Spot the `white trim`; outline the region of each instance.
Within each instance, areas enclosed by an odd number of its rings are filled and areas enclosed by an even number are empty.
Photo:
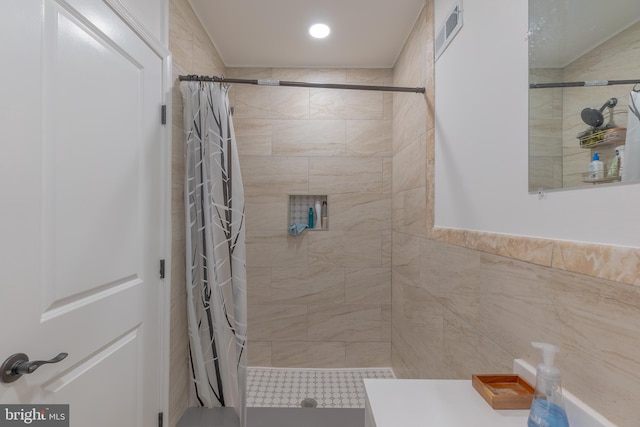
[[[171,54],[166,45],[156,38],[156,36],[145,26],[143,22],[134,15],[126,5],[119,0],[103,0],[141,39],[163,60],[171,55]],[[164,15],[168,15],[168,4],[164,1],[165,4]]]
[[[170,343],[170,314],[171,266],[172,262],[171,253],[172,240],[171,229],[171,197],[172,119],[171,107],[172,71],[172,56],[167,46],[157,39],[153,33],[119,0],[103,0],[133,31],[142,40],[162,59],[162,100],[167,109],[167,119],[162,132],[163,137],[158,148],[162,150],[164,185],[163,214],[164,220],[162,256],[165,261],[165,277],[161,282],[162,289],[160,293],[159,304],[159,317],[160,333],[159,394],[158,411],[163,413],[163,425],[168,425],[169,393]],[[169,6],[167,0],[163,0],[163,20],[162,29],[164,38],[168,40],[168,24]],[[160,123],[160,117],[158,113],[158,123]]]
[[[172,83],[172,57],[170,54],[163,58],[163,97],[166,108],[166,123],[164,127],[164,151],[165,155],[164,160],[165,175],[164,184],[165,189],[164,210],[165,225],[164,230],[164,245],[165,275],[163,293],[164,298],[161,304],[161,346],[161,396],[162,402],[161,406],[164,416],[163,425],[169,425],[169,384],[170,362],[170,315],[171,301],[172,251],[172,199],[171,195],[172,187],[172,101],[171,93]]]

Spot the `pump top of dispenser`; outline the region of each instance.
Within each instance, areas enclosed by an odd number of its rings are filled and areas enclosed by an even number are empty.
[[[592,161],[596,161],[600,160],[599,155],[599,153],[594,153],[592,159]]]
[[[548,343],[532,342],[532,347],[542,350],[543,359],[543,363],[539,364],[537,368],[538,370],[538,375],[542,375],[545,379],[552,380],[560,380],[560,372],[558,368],[554,367],[554,357],[560,351],[557,347],[553,345]]]
[[[536,385],[534,396],[528,420],[527,427],[569,427],[569,421],[564,407],[559,369],[553,366],[555,354],[559,352],[558,348],[551,344],[545,343],[533,342],[532,346],[541,350],[543,354],[543,363],[539,364],[537,368]]]

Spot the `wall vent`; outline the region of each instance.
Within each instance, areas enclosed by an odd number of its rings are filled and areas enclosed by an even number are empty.
[[[436,62],[442,54],[463,26],[462,13],[462,0],[456,0],[453,7],[444,22],[436,33],[435,48],[435,56]]]

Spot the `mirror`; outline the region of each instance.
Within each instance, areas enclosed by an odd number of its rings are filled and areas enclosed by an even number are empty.
[[[529,191],[534,192],[600,185],[607,185],[640,180],[640,115],[637,109],[629,109],[630,101],[640,107],[640,85],[640,58],[640,0],[529,0]]]

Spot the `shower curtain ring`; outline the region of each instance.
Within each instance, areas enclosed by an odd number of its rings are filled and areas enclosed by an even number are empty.
[[[229,84],[225,81],[225,77],[222,73],[219,79],[220,87],[226,89],[228,89],[229,88]]]

